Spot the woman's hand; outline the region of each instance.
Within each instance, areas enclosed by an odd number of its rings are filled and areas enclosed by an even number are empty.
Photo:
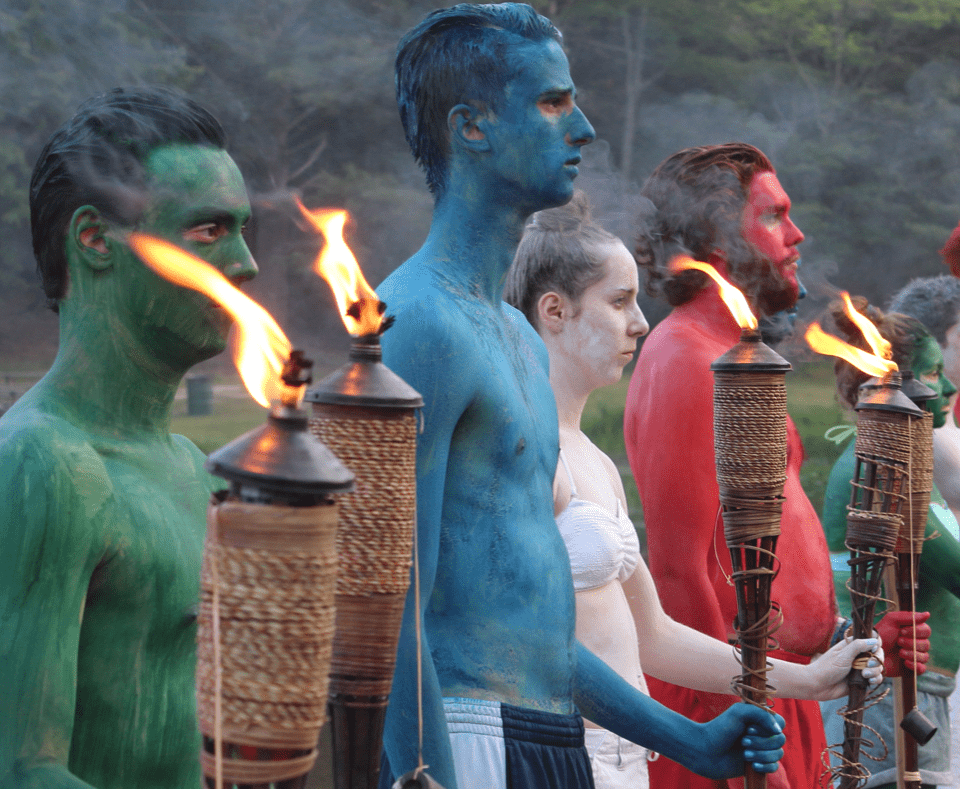
[[[878,685],[883,679],[884,652],[879,637],[867,639],[854,639],[847,637],[811,662],[807,668],[812,673],[813,691],[810,698],[821,701],[843,697],[848,694],[848,677],[858,655],[867,654],[866,665],[861,671],[872,687]]]

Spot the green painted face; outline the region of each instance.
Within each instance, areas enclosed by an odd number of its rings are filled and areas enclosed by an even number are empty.
[[[915,378],[933,389],[938,395],[937,399],[929,401],[928,407],[933,414],[933,422],[934,428],[943,427],[946,422],[950,399],[957,391],[956,387],[944,376],[943,371],[944,361],[942,352],[936,340],[931,336],[927,335],[921,340],[916,349],[912,361],[912,367]]]
[[[243,179],[235,163],[225,151],[204,146],[179,144],[157,148],[145,160],[151,197],[136,230],[170,241],[216,267],[237,285],[252,278],[258,269],[241,233],[250,216],[250,207]],[[140,337],[146,347],[162,356],[180,356],[190,364],[215,355],[224,349],[231,320],[225,311],[209,299],[195,291],[176,286],[152,271],[128,249],[117,261],[122,301],[117,307],[125,313],[125,324]]]

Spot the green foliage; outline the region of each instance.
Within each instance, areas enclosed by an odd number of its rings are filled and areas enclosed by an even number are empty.
[[[937,251],[960,216],[960,0],[535,0],[535,6],[561,27],[583,107],[610,153],[611,174],[638,185],[659,161],[680,147],[740,139],[757,144],[771,156],[794,203],[793,215],[805,233],[804,272],[882,303],[911,276],[940,273]],[[27,190],[31,167],[44,140],[87,96],[120,84],[161,83],[186,90],[212,109],[227,127],[233,153],[250,186],[255,215],[249,233],[262,273],[250,289],[296,334],[316,343],[342,340],[334,318],[327,322],[328,295],[308,270],[319,241],[299,224],[290,198],[299,194],[308,205],[347,205],[355,216],[350,235],[359,259],[374,285],[413,251],[426,232],[431,203],[402,137],[393,96],[392,60],[397,40],[436,0],[281,0],[233,5],[214,0],[102,0],[0,0],[0,233],[0,308],[19,325],[44,309],[36,287],[29,241]],[[34,334],[14,329],[0,332],[0,355],[7,354],[13,340]],[[801,310],[802,318],[816,308],[813,298]]]
[[[832,364],[828,361],[816,361],[794,365],[794,371],[787,375],[788,410],[802,438],[806,458],[801,469],[801,482],[818,515],[822,510],[824,493],[831,468],[841,451],[836,444],[824,438],[824,433],[831,427],[849,420],[849,415],[840,407],[835,394],[835,382]]]

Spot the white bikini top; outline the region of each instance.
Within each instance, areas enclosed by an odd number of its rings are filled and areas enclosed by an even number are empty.
[[[562,450],[559,456],[570,482],[571,490],[571,500],[560,514],[556,516],[556,522],[568,550],[575,591],[582,591],[603,586],[615,579],[625,581],[635,570],[640,559],[639,541],[635,528],[617,498],[617,512],[615,517],[596,503],[579,498]]]

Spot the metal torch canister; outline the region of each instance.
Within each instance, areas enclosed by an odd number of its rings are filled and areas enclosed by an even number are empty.
[[[857,414],[857,436],[855,446],[855,469],[851,484],[851,500],[847,510],[847,530],[845,543],[850,553],[850,578],[847,585],[851,598],[853,639],[869,638],[873,632],[876,604],[879,600],[884,570],[892,559],[901,522],[908,481],[910,454],[910,423],[923,413],[901,390],[901,375],[895,372],[861,387],[861,397],[855,406]],[[857,655],[849,677],[848,703],[841,714],[844,720],[844,738],[840,762],[835,772],[841,789],[852,789],[863,784],[870,775],[862,760],[864,747],[884,748],[885,744],[864,736],[863,713],[883,696],[869,696],[869,684],[862,672],[870,658],[870,652]],[[870,758],[882,758],[882,752]]]
[[[208,530],[204,555],[198,635],[197,699],[202,741],[201,760],[206,786],[300,789],[316,759],[319,733],[326,720],[328,680],[334,621],[334,590],[337,561],[335,539],[338,515],[337,496],[352,489],[354,476],[308,429],[307,413],[291,404],[273,408],[265,425],[245,434],[208,457],[207,469],[230,482],[229,489],[213,496],[208,512]]]
[[[393,678],[401,623],[409,582],[415,524],[417,411],[424,404],[420,394],[383,364],[379,334],[370,334],[353,339],[348,363],[307,391],[305,399],[314,405],[309,427],[357,474],[357,488],[341,500],[337,545],[340,562],[336,588],[336,631],[330,683],[330,709],[336,789],[374,789],[378,784],[386,709]]]
[[[776,612],[771,600],[771,585],[777,571],[775,551],[780,529],[787,452],[785,375],[792,365],[761,341],[760,331],[744,329],[739,342],[710,366],[714,373],[714,438],[717,475],[726,543],[730,552],[738,609],[735,625],[743,674],[733,679],[733,689],[744,701],[767,709],[772,691],[766,684],[767,654],[770,636],[778,624],[774,621]],[[748,765],[744,781],[750,789],[767,785],[765,775],[756,772]]]

